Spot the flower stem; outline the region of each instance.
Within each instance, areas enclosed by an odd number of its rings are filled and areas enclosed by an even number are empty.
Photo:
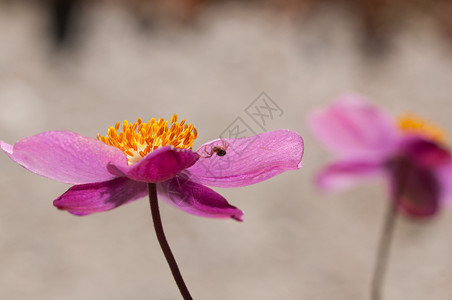
[[[371,289],[371,300],[381,300],[382,298],[381,294],[384,278],[386,271],[388,262],[389,250],[392,240],[394,233],[396,218],[398,214],[397,209],[397,201],[390,201],[385,218],[384,225],[380,238],[377,255],[376,262],[373,275]]]
[[[184,300],[193,300],[186,286],[176,261],[173,255],[164,233],[161,219],[159,209],[156,188],[156,183],[148,183],[149,199],[153,222],[155,230],[159,243],[167,261],[177,285]]]

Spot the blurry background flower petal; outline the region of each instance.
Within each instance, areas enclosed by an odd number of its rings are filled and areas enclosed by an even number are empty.
[[[357,182],[370,175],[380,174],[385,176],[392,185],[392,192],[389,198],[404,212],[409,216],[416,218],[431,217],[437,213],[441,204],[441,190],[449,188],[441,186],[439,170],[450,164],[450,149],[444,143],[442,136],[438,134],[441,130],[432,123],[417,117],[402,119],[402,123],[397,126],[396,122],[391,120],[389,114],[378,107],[373,105],[364,98],[356,97],[348,98],[340,97],[327,107],[313,112],[310,117],[310,123],[313,133],[331,151],[338,161],[323,167],[316,179],[318,186],[325,190],[329,190],[352,186],[353,180]],[[343,158],[349,159],[344,163]]]
[[[310,125],[311,129],[318,139],[334,151],[336,156],[350,158],[384,156],[395,148],[398,134],[394,125],[394,121],[389,118],[387,114],[373,106],[360,96],[349,95],[340,97],[329,107],[312,112],[310,116]]]
[[[381,165],[381,162],[361,161],[348,161],[346,162],[342,161],[328,165],[325,169],[320,172],[316,178],[316,182],[320,188],[326,191],[340,190],[345,189],[357,184],[366,179],[375,179],[375,176],[380,176],[384,175],[384,170]]]
[[[441,34],[450,39],[452,28],[450,17],[452,10],[452,4],[446,0],[407,0],[403,1],[383,0],[340,0],[285,0],[281,1],[271,0],[255,0],[240,3],[244,6],[249,6],[259,9],[264,7],[270,12],[277,15],[285,15],[293,19],[304,21],[329,6],[338,7],[346,11],[358,28],[358,32],[363,48],[373,54],[380,54],[385,51],[395,33],[406,24],[423,16],[427,16],[435,22]],[[231,1],[211,0],[155,0],[151,1],[141,0],[116,0],[108,2],[116,4],[129,12],[144,29],[165,24],[174,24],[189,25],[194,23],[204,11]],[[48,24],[50,35],[56,46],[66,46],[71,43],[82,25],[82,21],[88,9],[94,9],[101,1],[69,0],[41,0],[48,12]]]

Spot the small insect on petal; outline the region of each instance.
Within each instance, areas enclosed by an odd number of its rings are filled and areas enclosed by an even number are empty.
[[[224,156],[228,153],[226,151],[228,147],[227,143],[223,140],[221,138],[222,145],[220,146],[216,146],[212,147],[208,152],[205,148],[204,150],[207,155],[202,158],[207,158],[212,157],[215,152],[217,155],[218,156]]]

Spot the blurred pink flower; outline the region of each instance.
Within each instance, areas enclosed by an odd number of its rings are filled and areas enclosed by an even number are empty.
[[[192,214],[206,217],[242,220],[243,212],[227,202],[225,198],[205,185],[220,187],[238,187],[256,183],[267,179],[285,171],[300,168],[304,149],[302,137],[293,131],[285,130],[272,131],[248,138],[215,140],[201,146],[197,152],[191,150],[193,141],[197,136],[197,131],[191,124],[187,125],[184,120],[178,124],[175,114],[169,125],[161,119],[143,123],[139,120],[135,123],[124,122],[122,132],[118,132],[120,124],[109,128],[107,137],[98,136],[98,140],[67,131],[49,131],[21,139],[14,146],[0,140],[0,148],[14,161],[33,173],[66,183],[75,185],[54,201],[56,207],[76,215],[83,215],[110,210],[126,203],[142,198],[148,194],[147,183],[156,183],[159,197],[172,205]],[[228,168],[219,170],[218,161],[228,159]],[[251,150],[246,148],[252,142]]]
[[[445,134],[435,126],[413,115],[405,115],[396,122],[386,113],[358,96],[344,96],[328,107],[316,111],[312,113],[309,120],[312,132],[320,141],[336,155],[337,161],[325,167],[316,178],[317,185],[324,190],[334,190],[346,188],[366,178],[380,176],[388,179],[389,185],[399,210],[412,217],[429,217],[435,215],[443,202],[452,199],[452,166],[450,153],[444,142]]]

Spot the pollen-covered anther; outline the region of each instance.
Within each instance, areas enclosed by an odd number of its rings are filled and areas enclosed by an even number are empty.
[[[447,134],[441,129],[434,124],[418,117],[418,116],[410,114],[399,116],[398,121],[398,126],[401,131],[405,133],[409,133],[418,134],[426,138],[431,139],[439,143],[445,143],[447,139]]]
[[[118,132],[121,126],[120,122],[116,123],[115,127],[109,126],[106,136],[97,135],[98,140],[110,145],[118,148],[124,152],[127,156],[129,164],[133,164],[152,151],[163,146],[171,146],[177,149],[192,149],[193,145],[193,141],[197,138],[197,131],[192,124],[187,125],[183,119],[179,124],[175,113],[170,120],[170,125],[161,118],[157,120],[153,118],[144,124],[140,118],[134,123],[129,123],[126,119],[122,125],[122,132]]]

